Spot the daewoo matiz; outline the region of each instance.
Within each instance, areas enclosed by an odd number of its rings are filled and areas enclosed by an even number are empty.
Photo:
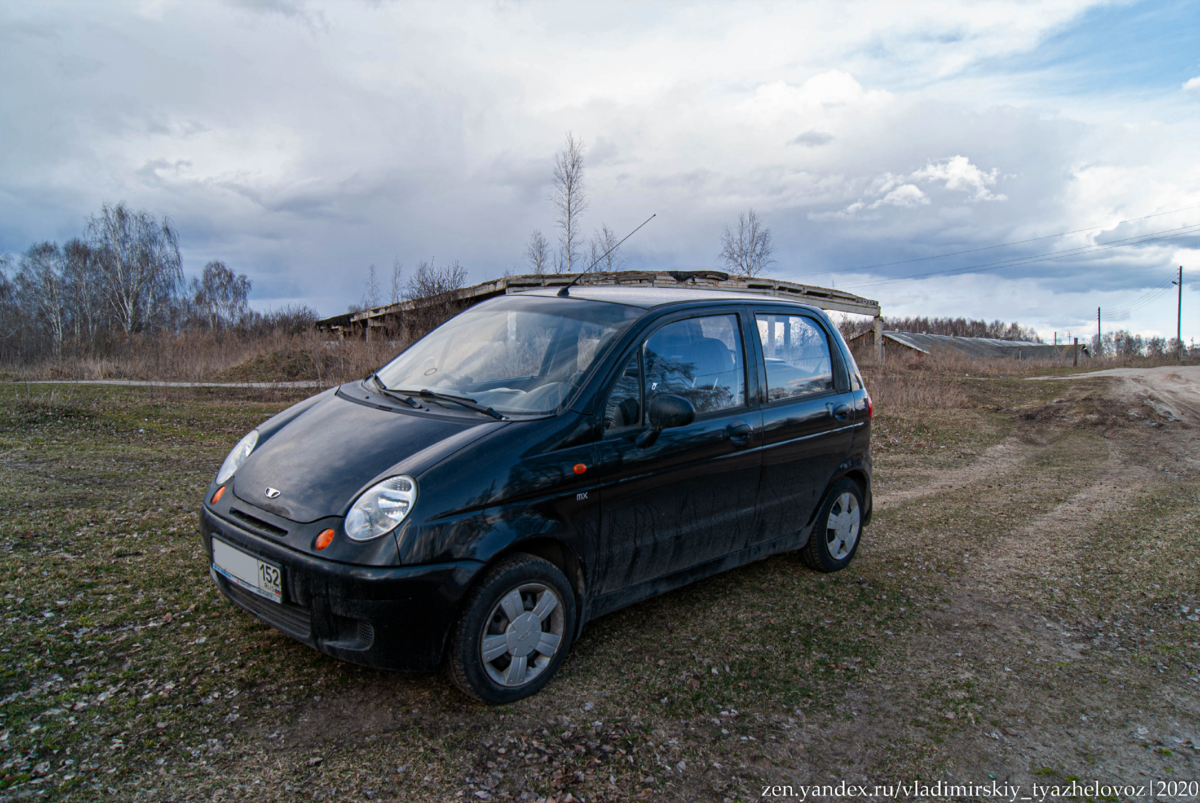
[[[806,305],[740,291],[617,287],[540,290],[493,299],[468,309],[414,343],[369,378],[325,391],[269,419],[235,445],[206,494],[199,521],[212,579],[233,603],[308,646],[340,659],[380,668],[430,670],[442,667],[460,689],[488,703],[506,703],[535,693],[552,677],[585,622],[629,604],[775,553],[793,550],[813,570],[835,572],[852,561],[871,513],[870,399],[851,353],[824,313]]]

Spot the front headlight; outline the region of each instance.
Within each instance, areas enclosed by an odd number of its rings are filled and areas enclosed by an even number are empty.
[[[258,433],[255,429],[241,439],[225,459],[216,477],[216,484],[224,484],[245,461],[257,444]]]
[[[415,503],[417,495],[417,487],[414,479],[407,476],[397,476],[383,480],[362,493],[352,506],[346,517],[344,526],[347,536],[353,540],[364,541],[384,535],[397,527],[404,519]]]

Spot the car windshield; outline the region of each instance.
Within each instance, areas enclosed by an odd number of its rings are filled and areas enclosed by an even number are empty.
[[[529,415],[555,412],[572,394],[595,361],[602,356],[609,345],[644,310],[624,305],[583,300],[509,295],[472,307],[433,330],[378,371],[378,378],[390,389],[414,392],[425,390],[472,399],[501,413]]]

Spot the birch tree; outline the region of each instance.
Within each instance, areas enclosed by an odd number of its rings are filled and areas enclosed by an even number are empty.
[[[747,213],[739,214],[736,232],[726,225],[722,239],[722,248],[719,258],[732,273],[745,276],[759,276],[775,261],[772,257],[774,249],[770,230],[754,210],[750,209]]]
[[[126,334],[150,329],[164,319],[183,281],[177,234],[165,216],[160,224],[154,216],[144,211],[130,211],[123,202],[112,207],[104,205],[100,214],[90,218],[87,227],[87,243],[94,254],[103,284],[103,292],[116,326]]]
[[[252,284],[245,274],[237,275],[221,261],[215,259],[207,264],[200,279],[194,279],[192,284],[193,302],[197,310],[207,323],[210,331],[219,331],[235,326],[248,311],[248,297]]]
[[[95,344],[104,330],[108,317],[105,300],[102,290],[103,283],[91,248],[81,240],[74,238],[65,243],[62,249],[62,266],[67,306],[70,311],[70,331],[77,344],[90,346]]]
[[[556,156],[553,176],[554,189],[550,197],[555,209],[555,221],[560,230],[560,263],[566,272],[571,272],[578,261],[584,240],[579,219],[588,206],[584,177],[584,146],[581,140],[577,140],[568,131],[564,149]]]
[[[401,280],[402,279],[403,265],[397,257],[393,262],[390,285],[389,300],[389,304],[397,304],[401,300],[404,289]]]
[[[540,230],[535,230],[531,235],[526,247],[525,256],[534,274],[539,275],[546,273],[551,264],[550,246]]]
[[[56,357],[60,356],[67,328],[68,312],[61,264],[63,255],[57,244],[48,242],[32,245],[21,258],[16,279],[17,297],[22,308],[32,319],[31,323],[43,329],[50,342],[52,352]]]
[[[618,250],[614,250],[619,241],[615,234],[606,224],[602,224],[601,228],[595,231],[594,235],[589,242],[589,253],[588,265],[596,263],[595,269],[607,272],[613,272],[623,270],[629,262],[625,258],[621,257]]]

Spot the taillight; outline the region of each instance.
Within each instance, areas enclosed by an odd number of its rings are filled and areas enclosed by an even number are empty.
[[[868,418],[869,420],[873,419],[873,403],[869,395],[866,398],[868,409]]]

